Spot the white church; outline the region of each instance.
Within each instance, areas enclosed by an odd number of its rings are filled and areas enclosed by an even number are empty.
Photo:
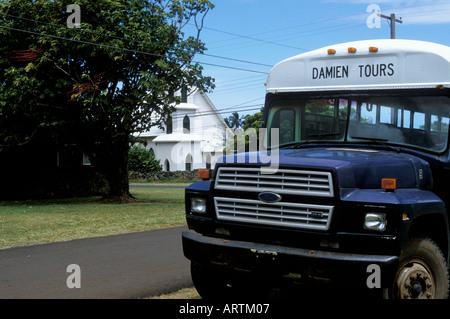
[[[233,133],[206,94],[198,89],[196,89],[188,93],[185,89],[177,93],[182,96],[182,102],[176,108],[164,129],[156,127],[152,127],[150,131],[141,133],[138,137],[142,140],[146,142],[146,148],[153,150],[155,157],[159,160],[163,167],[163,171],[178,171],[213,168],[217,160],[222,156],[226,141]]]

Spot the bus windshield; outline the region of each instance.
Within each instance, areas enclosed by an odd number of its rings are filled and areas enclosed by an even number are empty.
[[[306,98],[299,96],[295,97],[291,95],[283,97],[282,93],[268,103],[269,109],[266,121],[269,134],[275,128],[279,129],[279,147],[314,141],[359,142],[366,140],[379,141],[388,144],[417,147],[436,152],[441,152],[446,149],[450,122],[450,99],[445,96],[347,96],[327,98]]]

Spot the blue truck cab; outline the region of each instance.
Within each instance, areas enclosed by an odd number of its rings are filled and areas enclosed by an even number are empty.
[[[405,40],[368,40],[335,45],[296,56],[279,63],[269,72],[263,122],[258,147],[245,154],[229,154],[216,164],[210,179],[196,182],[185,189],[186,217],[189,230],[182,234],[184,255],[191,261],[192,280],[203,298],[223,298],[227,296],[264,296],[279,280],[326,280],[369,289],[379,289],[383,297],[395,299],[445,299],[449,297],[449,235],[448,212],[450,197],[450,163],[448,141],[450,118],[450,48],[433,43]]]

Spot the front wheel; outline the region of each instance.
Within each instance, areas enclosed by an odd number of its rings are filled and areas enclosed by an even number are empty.
[[[388,292],[386,297],[396,299],[445,299],[449,298],[449,286],[450,288],[448,266],[444,256],[437,244],[431,239],[427,237],[411,238],[406,244],[404,249],[400,257],[399,267],[392,287]]]

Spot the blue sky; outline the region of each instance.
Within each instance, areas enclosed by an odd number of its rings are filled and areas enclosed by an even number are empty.
[[[450,46],[450,1],[434,0],[320,0],[316,1],[282,0],[211,0],[216,6],[206,17],[201,37],[208,49],[207,54],[216,56],[197,56],[196,60],[204,62],[204,74],[216,78],[215,92],[207,94],[224,117],[229,117],[233,111],[238,111],[241,115],[254,113],[263,105],[265,90],[264,84],[271,67],[282,60],[301,53],[338,43],[357,40],[390,38],[390,28],[386,19],[381,19],[380,28],[369,28],[366,22],[372,12],[367,12],[368,5],[377,4],[385,16],[395,12],[397,18],[402,18],[403,24],[396,24],[396,37],[400,39],[408,39],[430,41]],[[221,67],[206,65],[206,63],[220,65]],[[242,60],[247,63],[235,61],[230,59]]]

